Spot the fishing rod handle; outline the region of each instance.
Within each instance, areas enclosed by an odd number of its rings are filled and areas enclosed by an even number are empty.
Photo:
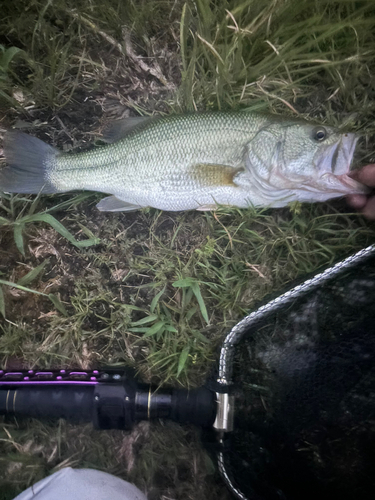
[[[157,389],[144,384],[139,384],[123,370],[91,371],[68,371],[64,370],[44,371],[0,371],[0,415],[8,414],[38,418],[63,418],[75,423],[92,421],[95,427],[101,429],[131,429],[135,422],[148,419],[167,418],[182,423],[188,423],[208,427],[212,425],[216,415],[216,394],[205,387],[191,390],[167,388]]]

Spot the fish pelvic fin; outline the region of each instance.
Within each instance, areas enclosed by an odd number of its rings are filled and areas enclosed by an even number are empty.
[[[190,178],[202,187],[206,187],[229,186],[238,187],[234,180],[235,176],[244,168],[236,168],[231,166],[216,164],[195,164],[189,171]]]
[[[12,130],[6,132],[3,145],[7,166],[0,170],[0,191],[12,193],[26,193],[30,194],[47,193],[45,194],[55,193],[59,191],[49,180],[49,176],[54,166],[55,162],[56,156],[60,154],[59,151],[35,137],[29,135],[22,132]]]

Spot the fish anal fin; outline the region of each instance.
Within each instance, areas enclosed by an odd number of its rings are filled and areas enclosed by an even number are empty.
[[[231,166],[216,164],[207,164],[203,163],[194,165],[189,171],[189,176],[198,184],[203,187],[231,186],[238,187],[233,178],[243,169],[242,167],[236,168]]]
[[[142,126],[156,118],[148,116],[139,116],[137,117],[129,117],[118,120],[112,122],[106,127],[104,129],[100,138],[103,142],[111,143],[115,142],[123,138],[137,128]]]
[[[200,211],[214,211],[218,209],[218,205],[214,204],[205,204],[200,206],[195,210]]]
[[[142,206],[132,204],[119,199],[115,196],[110,196],[102,199],[96,206],[99,211],[108,212],[131,211],[139,210]]]

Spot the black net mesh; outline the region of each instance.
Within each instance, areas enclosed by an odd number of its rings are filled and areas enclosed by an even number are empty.
[[[334,495],[343,499],[366,499],[375,497],[375,260],[372,258],[346,272],[332,283],[327,284],[297,300],[289,307],[264,321],[252,334],[246,335],[236,350],[233,379],[239,390],[236,398],[235,429],[231,436],[229,449],[225,452],[227,467],[235,483],[248,498],[302,500],[315,499]]]

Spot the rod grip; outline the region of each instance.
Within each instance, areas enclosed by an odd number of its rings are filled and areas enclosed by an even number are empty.
[[[0,390],[0,415],[7,415],[24,416],[36,418],[50,419],[63,418],[75,423],[82,422],[90,422],[92,419],[94,386],[84,386],[80,387],[76,386],[49,387],[45,387],[17,387]]]

